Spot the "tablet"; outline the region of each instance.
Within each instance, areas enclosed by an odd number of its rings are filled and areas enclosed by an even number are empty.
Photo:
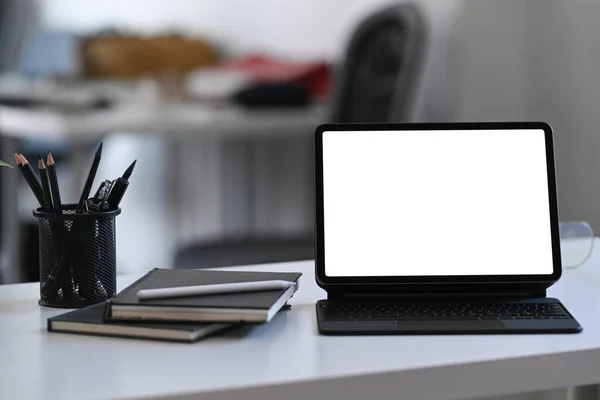
[[[360,284],[493,282],[555,282],[561,276],[561,261],[552,128],[541,122],[497,123],[385,124],[326,124],[317,128],[315,136],[316,176],[316,281],[322,285],[359,283]]]

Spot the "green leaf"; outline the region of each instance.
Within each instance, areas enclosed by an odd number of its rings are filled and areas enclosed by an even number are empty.
[[[4,166],[8,167],[13,168],[11,165],[5,162],[0,160],[0,166]]]

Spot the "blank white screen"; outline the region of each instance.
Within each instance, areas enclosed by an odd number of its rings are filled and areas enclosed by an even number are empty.
[[[323,172],[325,271],[326,276],[409,276],[468,275],[550,275],[553,271],[551,234],[544,130],[459,130],[455,131],[328,131],[323,133]]]

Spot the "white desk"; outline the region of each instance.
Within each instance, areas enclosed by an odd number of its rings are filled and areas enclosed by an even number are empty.
[[[600,382],[600,324],[598,320],[600,305],[600,275],[592,270],[600,268],[600,251],[596,251],[592,260],[578,270],[565,271],[564,277],[549,293],[560,298],[584,326],[584,332],[577,335],[416,336],[327,337],[318,335],[313,304],[326,294],[314,284],[313,262],[305,262],[247,267],[255,270],[300,271],[304,273],[300,289],[291,302],[292,309],[279,315],[269,324],[244,333],[237,331],[190,345],[138,340],[46,333],[46,318],[65,311],[38,307],[38,284],[0,286],[0,399],[33,398],[62,399],[107,398],[113,399],[152,398],[252,400],[285,399],[428,399],[470,398],[587,385]],[[119,289],[131,282],[135,277],[128,276],[119,278]]]

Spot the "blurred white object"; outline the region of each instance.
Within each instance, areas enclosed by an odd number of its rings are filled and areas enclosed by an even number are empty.
[[[559,223],[561,252],[562,264],[564,268],[575,268],[583,264],[590,256],[592,252],[594,243],[594,233],[590,225],[584,221],[568,221]]]
[[[249,80],[248,74],[242,71],[224,70],[209,68],[204,68],[188,75],[186,89],[189,96],[194,99],[212,101],[222,101],[227,99],[233,94],[248,84]]]

